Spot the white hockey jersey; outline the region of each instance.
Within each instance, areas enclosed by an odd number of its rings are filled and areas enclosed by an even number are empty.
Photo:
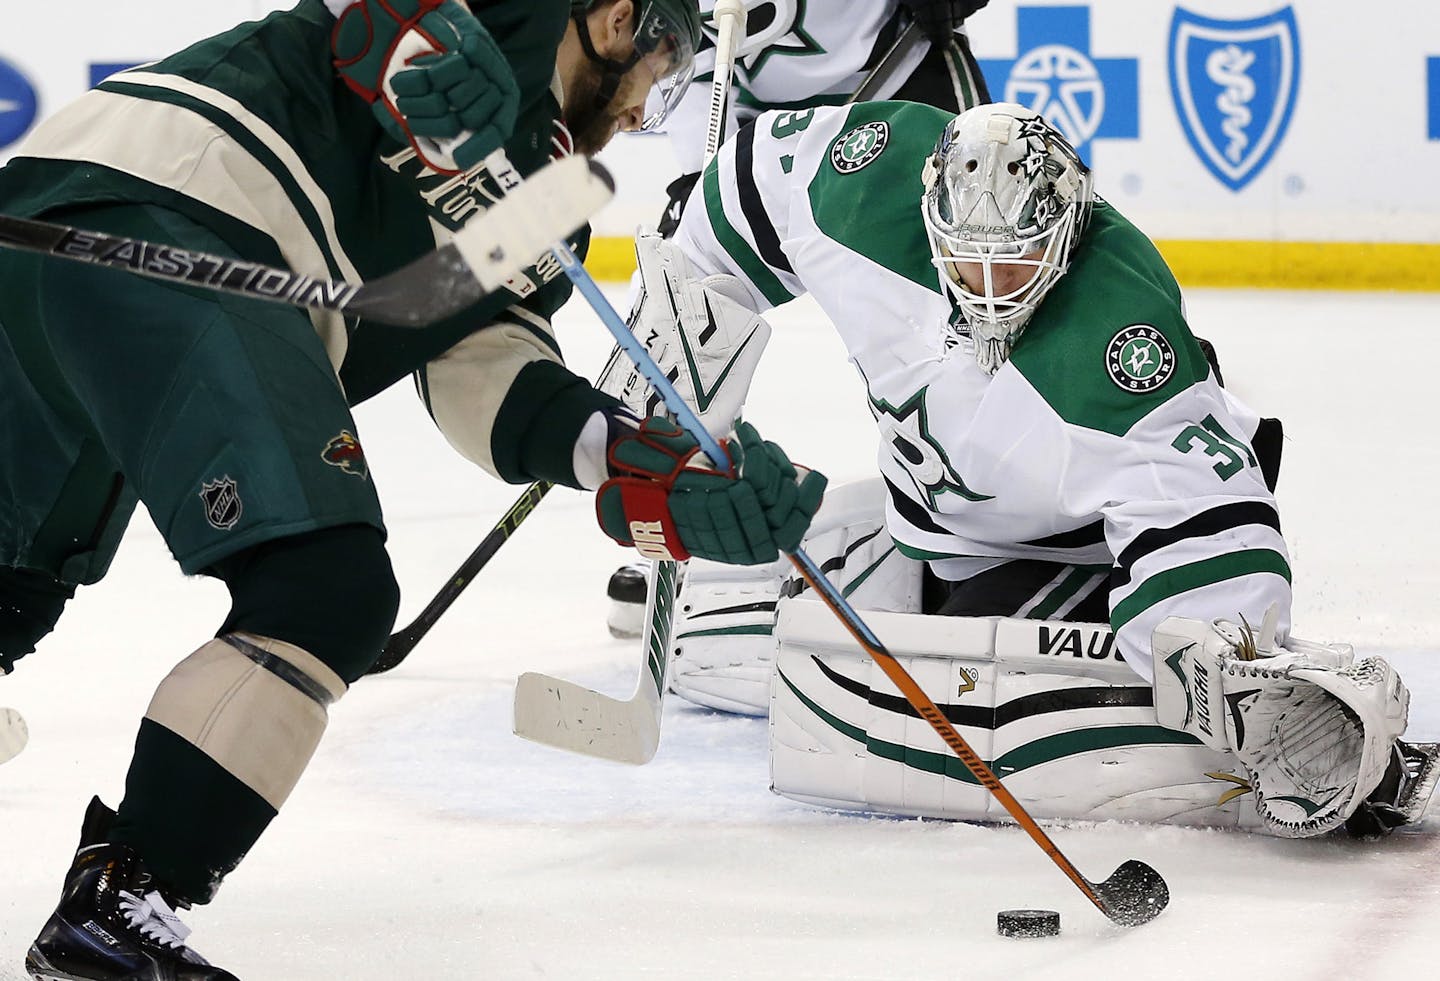
[[[1097,202],[1068,272],[1044,300],[1006,363],[993,377],[979,369],[968,346],[947,350],[942,327],[953,311],[937,280],[919,208],[922,164],[950,115],[908,102],[766,113],[722,149],[696,188],[675,238],[701,276],[721,271],[741,277],[759,311],[809,291],[833,322],[864,382],[881,438],[879,468],[888,486],[887,524],[901,551],[930,563],[939,576],[956,582],[1011,557],[1110,567],[1110,613],[1119,652],[1142,676],[1153,677],[1149,639],[1158,622],[1168,615],[1260,622],[1270,604],[1279,604],[1281,640],[1289,633],[1291,572],[1275,506],[1249,442],[1259,418],[1220,388],[1183,317],[1179,287],[1151,242],[1105,202]]]
[[[746,38],[741,47],[730,95],[727,136],[766,109],[842,103],[851,96],[899,33],[906,19],[895,0],[747,0]],[[696,57],[696,76],[690,90],[665,125],[683,173],[700,170],[710,103],[710,87],[716,60],[714,14],[715,0],[699,0],[707,39]],[[928,42],[917,45],[903,59],[889,82],[878,91],[877,98],[889,98],[909,77],[929,49]]]

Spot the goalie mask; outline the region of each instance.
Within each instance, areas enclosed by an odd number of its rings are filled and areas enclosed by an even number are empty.
[[[946,126],[924,168],[922,212],[942,290],[950,294],[960,309],[951,329],[972,339],[980,367],[993,374],[1007,359],[1014,344],[1043,298],[1065,272],[1074,246],[1084,228],[1093,201],[1092,175],[1066,140],[1035,111],[1014,103],[980,105],[960,114]]]

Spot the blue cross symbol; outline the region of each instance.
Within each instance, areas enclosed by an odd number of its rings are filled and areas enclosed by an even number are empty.
[[[980,59],[980,64],[992,95],[1000,100],[1021,103],[1041,113],[1069,139],[1086,163],[1090,163],[1089,144],[1093,139],[1135,139],[1139,137],[1138,86],[1138,58],[1100,58],[1091,54],[1090,8],[1075,6],[1039,6],[1017,8],[1017,56],[1012,59]]]

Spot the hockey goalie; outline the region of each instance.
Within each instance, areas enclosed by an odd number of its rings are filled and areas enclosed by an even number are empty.
[[[1223,387],[1217,365],[1189,330],[1176,280],[1148,238],[1094,193],[1091,173],[1062,135],[1032,110],[1013,104],[984,105],[954,116],[919,104],[885,103],[764,114],[728,143],[705,173],[672,241],[645,234],[637,242],[643,288],[631,325],[686,395],[717,418],[738,415],[767,331],[762,312],[808,291],[834,324],[863,383],[880,438],[877,477],[830,491],[803,547],[1032,815],[1222,826],[1304,838],[1342,829],[1370,838],[1421,819],[1440,771],[1435,745],[1405,742],[1409,693],[1390,664],[1337,643],[1308,643],[1291,634],[1291,565],[1273,493],[1280,457],[1279,422],[1261,418]],[[846,809],[973,820],[1004,820],[1006,815],[783,561],[769,567],[729,568],[690,562],[671,627],[671,690],[719,710],[768,716],[772,788],[797,800]],[[600,384],[646,414],[645,383],[616,364]]]

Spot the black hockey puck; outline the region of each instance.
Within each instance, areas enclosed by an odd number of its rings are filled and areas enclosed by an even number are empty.
[[[997,914],[997,931],[1002,936],[1024,938],[1049,937],[1058,935],[1060,931],[1060,919],[1058,911],[1031,909],[1014,909],[1002,911]]]

